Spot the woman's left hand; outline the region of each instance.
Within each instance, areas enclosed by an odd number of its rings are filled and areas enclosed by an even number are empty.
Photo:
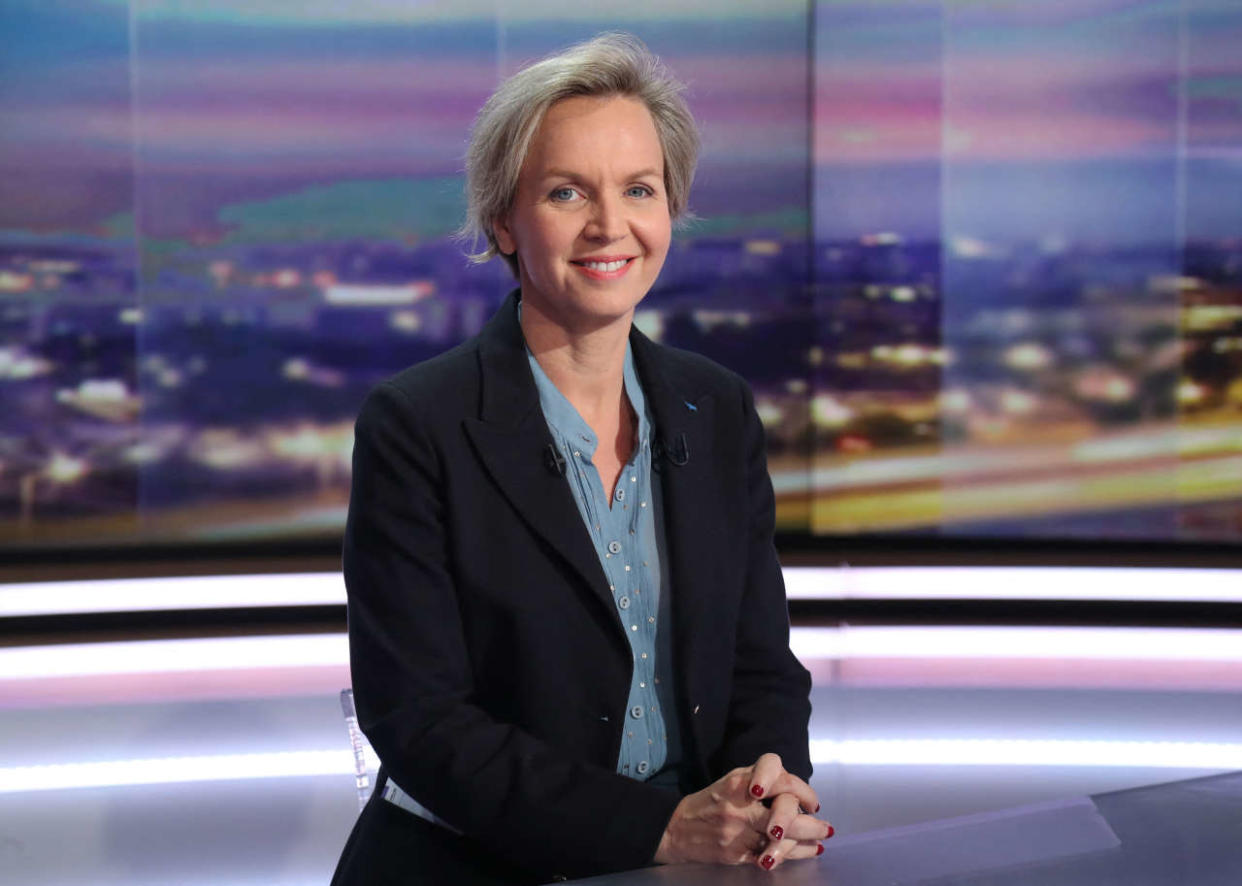
[[[772,800],[767,826],[768,846],[756,853],[756,865],[765,870],[772,870],[784,860],[811,858],[823,853],[821,841],[831,837],[835,832],[833,826],[801,811],[799,799],[793,793],[781,793]]]
[[[751,796],[756,798],[771,797],[771,802],[766,831],[769,841],[768,846],[756,853],[756,862],[763,870],[772,870],[783,861],[814,857],[824,852],[820,841],[830,838],[835,832],[831,824],[819,820],[804,812],[818,813],[820,805],[814,790],[803,780],[785,770],[778,755],[769,753],[761,756],[753,767],[750,790]]]

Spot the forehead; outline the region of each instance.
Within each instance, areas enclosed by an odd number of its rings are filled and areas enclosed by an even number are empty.
[[[579,96],[558,101],[547,110],[532,142],[522,172],[538,173],[549,168],[580,170],[600,169],[619,170],[625,167],[663,169],[663,153],[656,127],[649,111],[641,100],[626,96],[591,97]]]

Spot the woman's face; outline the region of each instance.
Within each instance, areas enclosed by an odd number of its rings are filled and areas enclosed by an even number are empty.
[[[665,190],[663,155],[655,126],[644,104],[635,98],[619,97],[575,97],[557,102],[546,113],[520,173],[514,204],[509,214],[496,225],[495,234],[502,253],[517,254],[523,301],[566,330],[588,330],[629,316],[656,280],[669,249],[671,222]]]

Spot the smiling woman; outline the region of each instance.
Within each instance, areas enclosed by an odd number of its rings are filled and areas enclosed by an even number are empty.
[[[673,220],[685,210],[699,142],[678,85],[638,40],[607,34],[531,66],[501,85],[478,115],[468,156],[469,231],[488,242],[478,261],[502,255],[520,283],[479,336],[378,386],[365,402],[356,427],[353,481],[344,552],[353,679],[359,722],[383,763],[375,791],[343,852],[334,884],[537,883],[663,863],[698,861],[774,868],[785,860],[816,857],[832,827],[802,810],[819,811],[809,780],[809,674],[791,653],[784,587],[773,544],[774,500],[754,398],[742,379],[703,358],[657,345],[633,328],[633,312],[655,281],[667,256]]]

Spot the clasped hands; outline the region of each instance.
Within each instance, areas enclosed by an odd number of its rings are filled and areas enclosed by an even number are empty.
[[[681,800],[666,827],[653,861],[660,864],[699,862],[737,865],[750,863],[770,871],[785,860],[815,857],[824,851],[821,842],[835,833],[831,825],[812,816],[820,807],[817,796],[805,781],[784,770],[779,755],[765,754],[752,766],[734,769],[708,787]],[[762,799],[771,799],[770,807],[762,803]]]

